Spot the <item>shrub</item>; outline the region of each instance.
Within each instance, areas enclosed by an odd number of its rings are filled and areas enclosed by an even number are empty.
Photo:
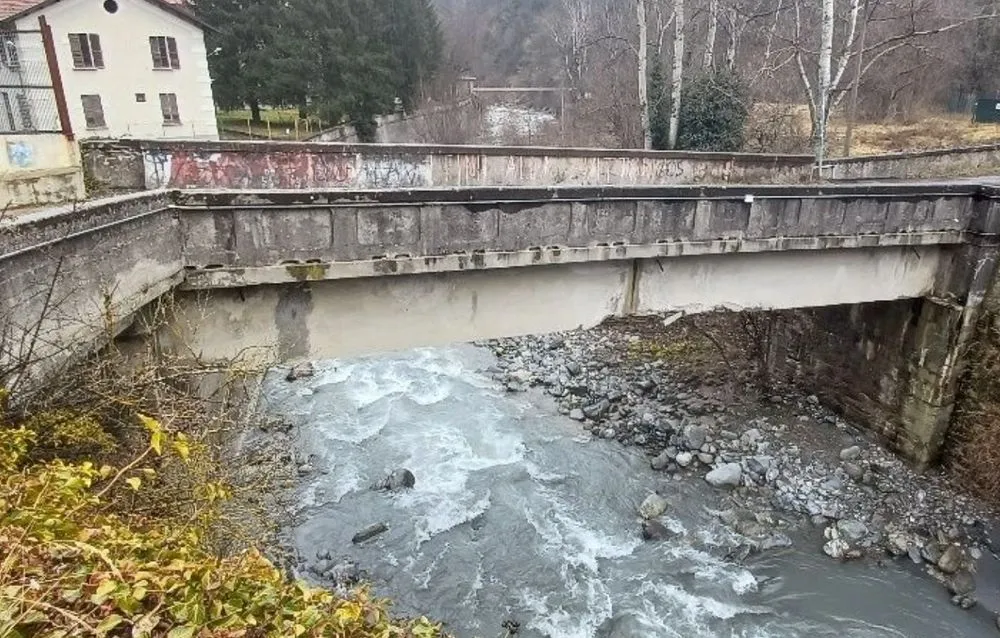
[[[158,421],[144,416],[137,417],[148,434],[148,447],[119,469],[89,461],[34,460],[32,447],[39,433],[26,426],[13,428],[0,417],[0,468],[4,473],[0,489],[0,636],[61,638],[71,636],[115,636],[183,638],[224,638],[278,636],[334,636],[344,638],[430,637],[440,635],[440,628],[423,618],[404,622],[391,619],[384,601],[374,599],[365,588],[346,598],[337,598],[330,592],[286,580],[278,569],[254,549],[224,559],[212,553],[205,542],[207,517],[185,518],[152,516],[122,506],[128,494],[139,495],[157,481],[156,461],[169,457],[179,463],[190,463],[192,446],[184,435],[167,433]],[[208,510],[229,495],[224,485],[206,484],[193,497],[205,502]],[[39,416],[32,422],[73,423],[85,430],[94,424],[57,414]]]
[[[686,80],[682,89],[677,148],[687,150],[733,152],[743,149],[744,131],[748,119],[750,98],[749,93],[742,80],[737,74],[727,70],[717,70]]]

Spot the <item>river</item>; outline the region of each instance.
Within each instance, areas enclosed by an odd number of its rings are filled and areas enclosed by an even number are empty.
[[[265,385],[266,406],[299,426],[299,455],[309,454],[314,472],[303,479],[297,498],[301,508],[290,536],[305,565],[324,552],[353,559],[366,571],[378,594],[394,599],[398,613],[427,615],[446,623],[446,630],[457,636],[489,638],[506,635],[501,623],[511,620],[519,624],[519,636],[565,638],[649,636],[762,638],[766,637],[997,636],[991,614],[981,607],[968,612],[949,605],[943,588],[907,564],[893,563],[886,567],[833,561],[819,553],[819,532],[808,527],[793,533],[794,547],[752,555],[743,565],[723,560],[729,532],[714,515],[718,494],[700,478],[675,479],[652,470],[643,452],[583,435],[579,424],[558,414],[550,399],[539,393],[506,394],[485,372],[494,363],[490,352],[469,345],[318,363],[314,378],[287,384],[276,371]],[[678,536],[662,542],[641,541],[637,505],[655,488],[670,504],[662,520]],[[417,476],[413,490],[386,494],[370,487],[400,466]],[[360,546],[351,544],[357,530],[382,521],[390,530]]]

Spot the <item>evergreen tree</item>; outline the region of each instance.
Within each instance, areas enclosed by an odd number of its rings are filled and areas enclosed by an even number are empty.
[[[259,121],[259,105],[296,106],[304,113],[313,113],[330,123],[351,122],[364,140],[374,138],[375,115],[393,111],[397,99],[408,109],[418,102],[422,88],[436,73],[443,49],[439,22],[429,0],[201,0],[195,6],[201,17],[220,31],[209,34],[210,63],[216,93],[220,106],[231,108],[247,104]]]
[[[670,101],[662,61],[658,57],[652,62],[648,86],[649,95],[650,123],[650,129],[653,149],[664,150],[669,148],[669,133]]]
[[[729,69],[719,69],[685,81],[681,102],[677,149],[706,151],[735,152],[743,149],[744,131],[749,113],[749,91],[740,77]]]

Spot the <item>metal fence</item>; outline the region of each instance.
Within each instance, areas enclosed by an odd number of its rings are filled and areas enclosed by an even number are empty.
[[[56,95],[42,30],[30,30],[12,31],[0,31],[0,135],[7,134],[44,133],[63,132]]]

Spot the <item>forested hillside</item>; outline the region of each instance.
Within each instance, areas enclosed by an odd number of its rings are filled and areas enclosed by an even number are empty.
[[[814,141],[832,117],[844,119],[854,101],[852,92],[857,76],[857,113],[860,120],[911,119],[932,112],[969,112],[971,99],[1000,91],[1000,31],[997,0],[436,0],[448,49],[449,65],[479,76],[481,82],[564,86],[573,89],[572,111],[575,142],[598,137],[605,143],[639,147],[645,142],[640,103],[648,102],[651,124],[665,129],[648,133],[666,146],[681,144],[683,136],[684,83],[703,78],[699,91],[705,95],[705,77],[718,79],[719,90],[706,92],[711,101],[736,89],[750,120],[740,143],[758,151],[777,144],[808,145],[809,135]],[[696,104],[694,117],[714,119],[715,111],[699,112]],[[798,127],[801,140],[788,139]]]

